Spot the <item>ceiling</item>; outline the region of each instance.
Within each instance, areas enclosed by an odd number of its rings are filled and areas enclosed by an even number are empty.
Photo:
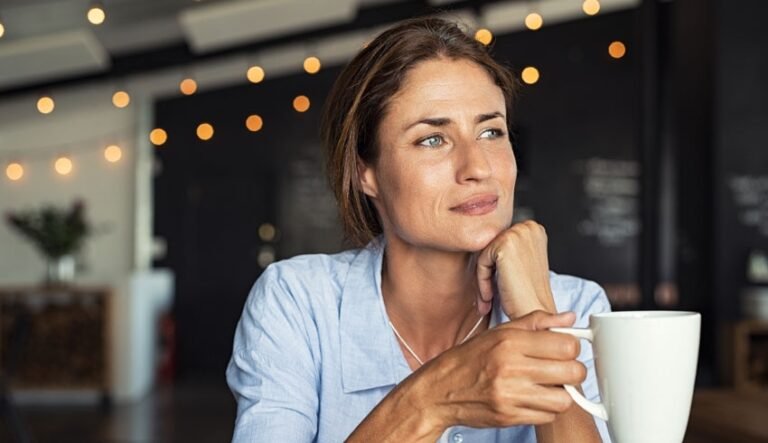
[[[367,11],[374,21],[380,11],[411,8],[415,11],[431,7],[454,9],[470,7],[479,13],[483,7],[512,8],[520,15],[531,8],[531,0],[225,0],[101,0],[107,16],[103,25],[95,26],[86,21],[86,13],[93,0],[0,0],[0,21],[4,24],[5,34],[0,40],[0,95],[22,92],[88,76],[109,74],[123,60],[150,60],[153,53],[156,58],[168,58],[161,48],[180,47],[193,58],[204,57],[268,41],[346,25],[356,21]],[[573,15],[580,10],[580,0],[539,0],[534,3],[543,12],[548,6],[550,17],[563,16],[563,10]],[[625,4],[634,0],[602,0],[604,5]],[[486,20],[491,22],[500,14],[494,13]]]

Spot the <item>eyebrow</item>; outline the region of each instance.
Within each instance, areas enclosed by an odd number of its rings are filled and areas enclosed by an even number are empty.
[[[417,125],[422,124],[426,124],[431,126],[435,126],[439,127],[448,125],[453,122],[451,119],[443,117],[433,117],[431,118],[427,118],[421,119],[417,121],[406,126],[402,131],[406,131]],[[503,113],[497,111],[490,113],[486,113],[478,115],[475,120],[475,125],[491,119],[498,118],[507,119]]]

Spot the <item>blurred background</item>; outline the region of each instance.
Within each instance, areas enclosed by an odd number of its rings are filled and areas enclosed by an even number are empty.
[[[402,19],[437,12],[460,21],[521,78],[513,138],[519,165],[516,220],[535,219],[548,228],[552,269],[595,280],[605,288],[615,309],[675,309],[700,311],[703,319],[698,379],[687,442],[768,442],[768,83],[768,2],[757,0],[282,0],[0,0],[0,249],[0,441],[114,442],[229,441],[236,407],[223,379],[234,330],[250,286],[270,262],[302,253],[344,250],[335,204],[326,184],[318,133],[322,104],[341,67],[383,28]]]

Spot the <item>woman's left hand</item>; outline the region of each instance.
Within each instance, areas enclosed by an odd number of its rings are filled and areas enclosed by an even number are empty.
[[[518,318],[536,310],[541,310],[552,313],[557,313],[550,286],[547,247],[547,235],[543,226],[530,220],[514,225],[498,235],[477,257],[477,272],[479,291],[477,303],[478,310],[482,315],[490,311],[493,294],[494,273],[498,291],[504,311],[511,319]]]

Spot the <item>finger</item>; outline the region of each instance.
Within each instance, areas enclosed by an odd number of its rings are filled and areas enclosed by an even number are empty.
[[[520,329],[531,330],[547,330],[553,327],[569,327],[573,325],[576,319],[575,313],[571,312],[566,312],[555,314],[551,314],[541,310],[537,310],[509,322],[509,326]]]
[[[477,299],[476,300],[476,307],[479,314],[484,316],[490,312],[492,308],[492,305],[490,301],[486,301],[484,300],[478,295]]]
[[[555,387],[536,385],[532,385],[524,397],[519,400],[521,406],[527,409],[540,412],[557,414],[567,411],[573,404],[573,400],[567,392],[561,387]]]
[[[496,239],[478,255],[476,269],[478,286],[481,300],[486,302],[490,302],[493,296],[493,287],[492,280],[494,276],[496,259],[497,254]]]
[[[577,360],[546,360],[528,357],[520,362],[528,376],[529,380],[538,385],[560,386],[565,384],[576,385],[580,385],[586,379],[587,373],[586,366]],[[519,373],[520,367],[517,368]]]
[[[528,357],[550,360],[573,360],[577,358],[580,352],[580,345],[579,340],[571,335],[548,331],[537,331],[523,330],[513,327],[501,327],[496,329],[498,334],[504,334],[502,339],[508,347]]]

